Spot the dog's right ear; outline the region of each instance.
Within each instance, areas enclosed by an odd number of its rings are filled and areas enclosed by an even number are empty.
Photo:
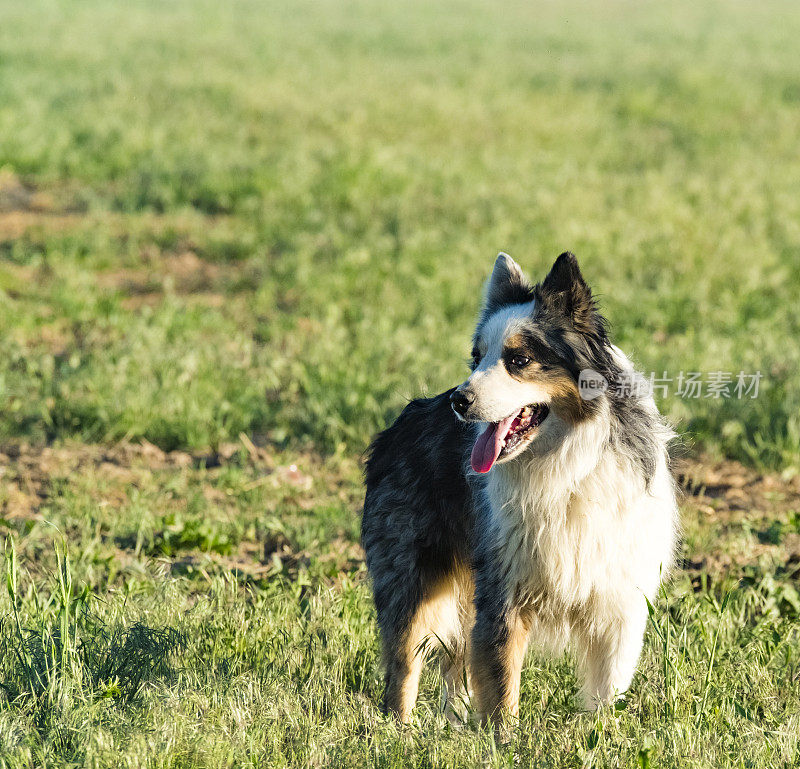
[[[545,312],[568,319],[574,328],[581,333],[594,335],[601,340],[606,336],[606,322],[599,312],[591,291],[581,273],[576,257],[570,252],[564,252],[557,259],[545,279],[535,290],[537,303],[541,312]]]
[[[520,267],[509,255],[501,252],[496,259],[493,270],[487,285],[485,303],[485,312],[490,313],[505,305],[523,303],[530,301],[532,288]]]

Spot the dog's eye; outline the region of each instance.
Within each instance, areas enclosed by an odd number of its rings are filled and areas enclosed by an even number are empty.
[[[481,355],[479,350],[476,346],[471,353],[472,358],[472,362],[474,366],[478,366],[481,360]]]
[[[526,356],[522,355],[514,355],[511,359],[511,364],[515,367],[519,368],[523,368],[530,363],[530,358]]]

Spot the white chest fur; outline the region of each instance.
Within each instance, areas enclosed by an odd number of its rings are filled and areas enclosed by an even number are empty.
[[[644,597],[653,598],[663,572],[669,568],[674,548],[677,524],[674,491],[664,452],[647,489],[634,463],[608,446],[602,419],[574,430],[556,451],[497,466],[488,479],[487,490],[491,511],[488,534],[494,542],[494,551],[505,578],[507,594],[531,603],[541,621],[568,622],[571,616],[579,614],[592,622],[603,619],[595,614],[612,615],[625,611],[630,602],[644,602]]]

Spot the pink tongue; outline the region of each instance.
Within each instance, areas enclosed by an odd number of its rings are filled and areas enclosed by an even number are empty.
[[[492,467],[500,453],[503,440],[507,434],[517,414],[516,413],[497,423],[489,423],[484,431],[476,440],[471,453],[471,465],[473,470],[478,473],[487,473]]]

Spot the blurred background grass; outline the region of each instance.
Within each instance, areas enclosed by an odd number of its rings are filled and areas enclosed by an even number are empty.
[[[792,2],[516,2],[294,2],[81,2],[0,2],[0,439],[43,441],[69,437],[87,441],[145,438],[166,449],[214,446],[245,431],[261,439],[333,452],[358,453],[410,396],[438,391],[462,380],[481,287],[497,250],[506,250],[539,278],[559,251],[574,250],[613,324],[615,339],[646,371],[763,372],[757,400],[666,398],[661,405],[694,445],[769,467],[800,467],[800,155],[797,151],[800,120],[800,18]]]

